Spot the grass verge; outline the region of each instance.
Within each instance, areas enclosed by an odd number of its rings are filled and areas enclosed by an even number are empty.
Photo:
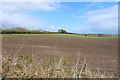
[[[118,36],[110,36],[110,37],[97,37],[95,36],[95,37],[90,37],[90,36],[81,36],[81,35],[77,35],[77,34],[57,34],[56,32],[55,34],[49,34],[49,35],[57,35],[57,36],[73,36],[73,37],[80,37],[80,38],[92,38],[92,39],[111,39],[111,38],[118,38]],[[1,35],[35,35],[35,34],[1,34]],[[48,34],[48,33],[47,33]],[[40,35],[40,34],[39,35]]]
[[[83,38],[87,38],[100,39],[106,39],[117,38],[117,36],[104,37],[96,37],[84,36],[79,35],[75,34],[52,34],[50,35],[54,35],[65,36],[70,36]]]

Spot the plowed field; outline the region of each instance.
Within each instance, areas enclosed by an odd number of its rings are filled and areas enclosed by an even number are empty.
[[[47,57],[47,58],[57,56],[63,56],[70,57],[71,61],[74,63],[76,63],[77,58],[84,59],[86,56],[87,62],[90,68],[98,70],[97,69],[99,68],[105,71],[107,71],[112,72],[117,71],[118,55],[118,42],[117,38],[109,39],[100,39],[82,38],[70,36],[61,36],[45,34],[37,34],[35,35],[3,35],[2,38],[2,49],[3,55],[6,54],[10,55],[19,54],[32,54],[36,55],[37,60],[40,61],[42,58]]]

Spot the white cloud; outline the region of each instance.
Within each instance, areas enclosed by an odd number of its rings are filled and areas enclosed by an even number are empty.
[[[1,2],[55,2],[56,0],[1,0]],[[57,0],[58,1],[60,0]]]
[[[83,26],[85,27],[75,27],[75,28],[78,32],[79,30],[83,32],[86,32],[86,30],[89,34],[89,32],[100,33],[113,33],[117,34],[118,30],[118,5],[117,5],[107,8],[99,10],[91,11],[89,12],[85,15],[83,15],[87,17],[85,18],[87,18],[86,25]]]
[[[2,2],[118,2],[120,0],[2,0]]]
[[[49,2],[38,2],[40,3],[36,2],[8,2],[6,3],[2,3],[3,8],[2,6],[4,13],[5,11],[10,12],[17,12],[24,11],[28,10],[26,11],[33,10],[35,11],[35,10],[39,11],[43,10],[41,11],[51,11],[55,10],[61,6],[57,3]]]
[[[38,19],[35,18],[25,14],[19,14],[21,13],[17,14],[19,13],[15,14],[4,14],[3,17],[2,22],[3,28],[7,28],[16,27],[23,27],[31,29],[35,29],[40,28],[43,24],[44,22],[42,20]]]
[[[44,30],[50,31],[54,31],[55,32],[59,29],[61,29],[61,27],[52,25],[48,25],[50,26],[42,27]]]
[[[31,29],[38,29],[43,28],[40,26],[44,26],[45,22],[44,20],[34,17],[34,15],[30,15],[30,14],[24,12],[31,11],[51,11],[55,10],[60,7],[59,3],[47,2],[39,2],[41,3],[33,2],[29,2],[31,3],[25,2],[19,2],[21,3],[13,2],[8,2],[6,3],[2,3],[2,14],[0,14],[0,15],[2,18],[2,20],[0,20],[0,23],[2,23],[3,28],[19,27],[23,27]]]

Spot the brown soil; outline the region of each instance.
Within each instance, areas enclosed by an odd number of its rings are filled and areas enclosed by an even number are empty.
[[[35,35],[3,35],[2,38],[2,49],[3,55],[6,54],[10,55],[19,54],[32,54],[36,55],[37,60],[41,61],[43,59],[56,56],[65,56],[70,57],[72,62],[76,63],[77,58],[84,59],[86,56],[87,62],[90,68],[98,70],[98,68],[102,69],[102,70],[111,72],[112,73],[116,71],[117,71],[118,55],[118,40],[117,38],[111,39],[96,39],[84,38],[65,36],[60,36],[44,34],[37,35],[37,34]]]

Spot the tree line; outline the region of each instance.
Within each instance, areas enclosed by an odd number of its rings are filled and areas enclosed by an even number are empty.
[[[53,32],[45,31],[41,29],[37,30],[29,30],[25,28],[19,27],[13,27],[15,28],[7,29],[1,29],[0,27],[0,33],[3,34],[53,34],[57,33],[66,34],[68,32],[66,30],[60,29],[59,28],[58,32]]]

